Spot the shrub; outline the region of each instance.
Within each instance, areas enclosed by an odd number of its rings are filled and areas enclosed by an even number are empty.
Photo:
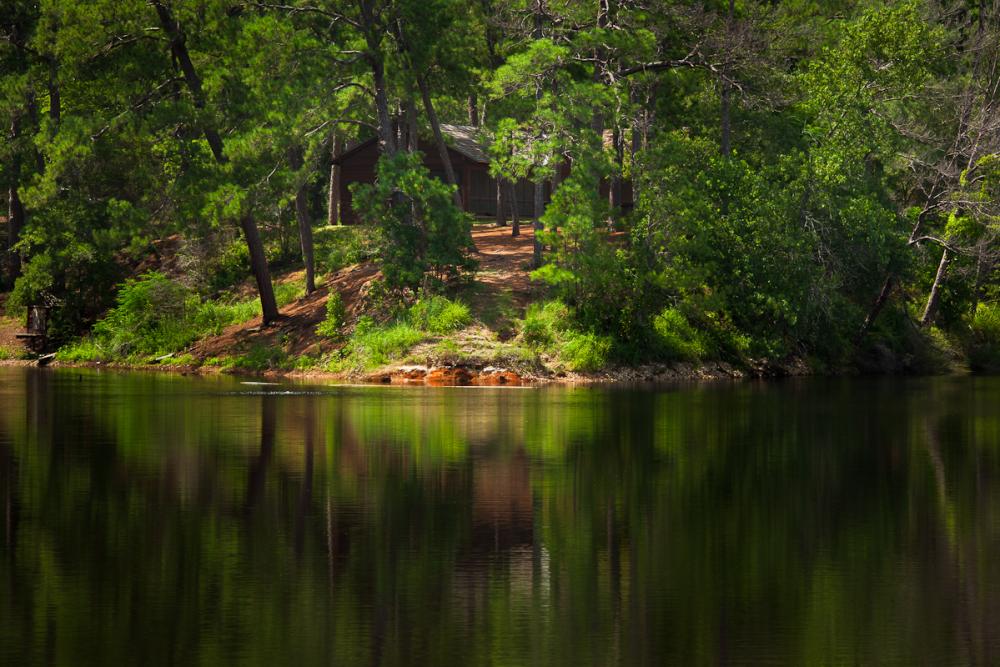
[[[979,303],[970,324],[972,339],[969,346],[968,354],[971,368],[978,371],[993,371],[1000,370],[1000,303]]]
[[[197,338],[198,332],[192,324],[199,305],[198,299],[191,291],[161,274],[153,272],[145,274],[138,279],[126,281],[119,290],[115,307],[93,328],[93,338],[110,355],[116,357],[126,357],[134,355],[156,355],[181,349]]]
[[[342,335],[341,330],[346,322],[346,309],[344,305],[342,295],[338,292],[334,291],[330,295],[327,301],[326,308],[326,317],[317,327],[317,334],[333,339],[339,339]]]
[[[237,370],[258,372],[267,370],[288,369],[290,365],[286,352],[280,347],[261,344],[255,344],[245,354],[225,360],[223,367]]]
[[[699,333],[689,323],[683,314],[675,308],[666,308],[653,319],[653,328],[656,335],[656,340],[661,352],[667,359],[696,361],[706,355],[707,347]]]
[[[110,358],[108,351],[100,345],[92,338],[86,338],[67,345],[59,349],[56,354],[56,359],[61,362],[75,362],[79,363],[84,362],[101,361]]]
[[[409,309],[408,318],[411,324],[415,327],[434,334],[445,334],[462,328],[473,322],[468,306],[460,302],[450,300],[442,296],[432,295],[421,298]]]
[[[239,284],[247,278],[250,263],[249,248],[241,238],[236,238],[227,244],[214,261],[210,261],[203,271],[208,281],[208,287],[213,292],[227,289]]]
[[[521,333],[523,341],[530,345],[544,349],[553,346],[560,331],[565,331],[569,324],[570,313],[568,307],[559,300],[529,305],[525,318],[521,325]]]
[[[379,160],[375,185],[354,185],[354,208],[380,230],[378,254],[384,279],[389,287],[417,289],[423,285],[427,276],[442,281],[473,269],[475,264],[470,255],[473,246],[471,236],[472,217],[456,207],[453,200],[453,188],[434,178],[422,163],[421,153],[399,153]]]
[[[612,339],[607,336],[603,336],[592,333],[569,332],[560,348],[560,357],[572,371],[596,371],[607,365],[612,347]]]
[[[377,255],[378,241],[378,229],[370,226],[340,226],[338,227],[329,227],[316,231],[314,238],[318,268],[325,273],[333,273],[345,267],[370,259]]]

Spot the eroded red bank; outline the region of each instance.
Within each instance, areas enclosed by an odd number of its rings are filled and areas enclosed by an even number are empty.
[[[372,376],[368,379],[373,383],[442,386],[521,386],[529,382],[513,371],[501,369],[475,369],[456,366],[454,367],[437,367],[429,369],[420,367],[402,368]]]

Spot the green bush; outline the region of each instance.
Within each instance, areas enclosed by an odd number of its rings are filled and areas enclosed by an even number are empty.
[[[384,279],[391,289],[419,289],[428,278],[441,281],[472,270],[476,264],[470,255],[473,245],[471,235],[472,217],[454,205],[453,188],[434,178],[423,164],[421,153],[401,153],[378,160],[376,184],[353,185],[354,209],[380,231],[378,254]]]
[[[242,355],[225,360],[223,364],[224,368],[246,371],[259,372],[269,370],[288,370],[291,366],[287,354],[281,347],[262,344],[255,344],[251,349]]]
[[[377,255],[378,241],[378,229],[371,226],[340,226],[338,227],[329,227],[317,230],[314,236],[318,269],[325,273],[333,273],[345,267],[371,259]]]
[[[247,321],[261,314],[260,298],[230,303],[202,302],[193,291],[159,273],[152,272],[125,282],[119,289],[115,305],[93,328],[91,336],[59,349],[59,360],[77,362],[150,357],[180,351],[202,336],[219,334],[226,326]],[[301,295],[302,287],[294,282],[276,286],[275,293],[279,304],[284,305]]]
[[[241,238],[236,238],[227,244],[215,259],[209,263],[204,272],[209,282],[208,288],[212,292],[217,292],[228,289],[241,283],[247,278],[250,264],[249,248]]]
[[[1000,369],[1000,303],[979,303],[970,324],[972,336],[968,352],[970,364],[973,370],[994,372]]]
[[[56,354],[56,359],[61,362],[80,363],[86,362],[101,361],[110,358],[108,351],[92,338],[84,338],[61,347]]]
[[[369,317],[361,317],[351,338],[350,347],[356,360],[365,368],[380,366],[400,357],[425,338],[425,334],[406,322],[397,322],[387,325],[379,326]]]
[[[326,306],[326,318],[318,325],[316,330],[319,335],[334,339],[339,339],[342,335],[342,329],[346,322],[346,309],[344,305],[342,295],[338,292],[334,291],[329,296]]]
[[[190,290],[156,272],[145,274],[134,280],[127,280],[119,290],[114,308],[93,327],[93,339],[111,357],[122,358],[137,355],[158,355],[181,349],[189,344],[198,337],[198,332],[192,323],[200,305],[198,298]]]
[[[550,347],[555,343],[559,333],[567,329],[570,321],[570,313],[568,307],[560,301],[556,300],[542,303],[529,304],[524,320],[521,325],[521,334],[524,342],[534,347],[545,349]]]
[[[693,328],[683,314],[675,308],[666,308],[653,319],[653,327],[661,354],[669,360],[683,360],[696,361],[706,355],[707,347],[698,331]]]
[[[607,366],[613,351],[615,341],[611,336],[603,335],[590,331],[580,331],[572,327],[574,323],[572,312],[566,304],[558,300],[554,300],[530,305],[520,328],[522,341],[535,350],[545,352],[556,357],[568,368],[575,371],[595,371]]]
[[[560,348],[560,357],[570,370],[587,372],[599,370],[607,365],[612,348],[612,341],[611,337],[588,333],[568,332]]]
[[[409,309],[408,318],[411,324],[415,327],[431,333],[441,335],[463,328],[473,322],[468,306],[460,302],[450,300],[442,296],[432,295],[421,298]]]

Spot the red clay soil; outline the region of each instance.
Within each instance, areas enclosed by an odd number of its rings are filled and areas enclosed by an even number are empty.
[[[327,352],[335,347],[334,343],[316,338],[315,328],[324,319],[327,299],[331,289],[339,291],[350,318],[356,317],[367,285],[379,275],[373,263],[364,263],[342,269],[312,294],[281,308],[282,319],[261,330],[259,319],[230,326],[217,336],[204,339],[196,343],[189,352],[197,359],[238,355],[257,345],[280,345],[291,355],[316,354]],[[519,237],[510,237],[510,227],[478,226],[473,233],[479,267],[477,282],[483,284],[489,294],[508,290],[516,306],[523,308],[530,300],[532,288],[528,274],[532,257],[533,235],[530,229],[524,229]],[[300,272],[283,277],[283,281],[302,278]]]
[[[479,263],[477,281],[489,287],[493,291],[510,290],[515,302],[523,308],[530,300],[532,289],[529,273],[532,259],[534,234],[530,226],[522,227],[519,237],[512,237],[510,227],[483,226],[473,231],[473,238],[477,249],[475,256]]]

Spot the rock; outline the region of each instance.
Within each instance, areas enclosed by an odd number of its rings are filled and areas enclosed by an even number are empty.
[[[426,375],[425,381],[428,385],[439,386],[465,386],[470,384],[472,380],[472,374],[468,369],[461,367],[440,367],[430,369]]]
[[[485,370],[473,378],[472,384],[480,386],[520,386],[524,384],[524,380],[514,372],[500,369],[484,369]]]

